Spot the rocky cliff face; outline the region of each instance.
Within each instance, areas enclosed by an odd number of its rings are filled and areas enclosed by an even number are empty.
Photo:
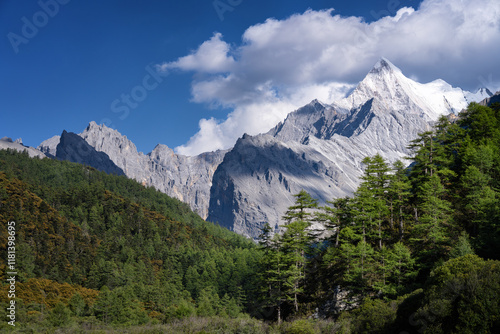
[[[57,135],[56,135],[42,142],[37,148],[39,150],[49,157],[54,158],[55,158],[56,154],[57,146],[60,142],[61,136]]]
[[[267,222],[274,226],[282,223],[281,216],[293,202],[293,195],[304,189],[322,202],[351,194],[357,187],[363,168],[361,161],[366,157],[379,153],[391,163],[410,154],[406,145],[420,133],[430,129],[430,125],[441,115],[458,112],[467,106],[467,97],[472,95],[439,80],[423,85],[406,78],[399,69],[383,58],[348,97],[331,105],[327,105],[315,100],[308,105],[290,114],[287,119],[266,134],[255,136],[243,136],[226,156],[214,175],[210,203],[208,220],[216,222],[246,236],[255,238],[259,235],[261,227]]]
[[[212,185],[208,220],[218,223],[240,234],[252,237],[258,237],[261,228],[267,221],[274,226],[281,222],[281,218],[287,207],[293,204],[294,199],[292,195],[297,193],[302,189],[307,190],[313,197],[324,199],[331,199],[333,195],[340,196],[346,196],[354,191],[357,183],[358,169],[345,162],[348,157],[343,155],[343,151],[338,151],[337,162],[325,153],[331,149],[337,149],[335,143],[324,145],[314,137],[309,137],[304,144],[293,142],[285,143],[267,134],[253,137],[246,135],[239,139],[234,148],[225,156],[224,160],[215,173]]]
[[[225,151],[210,152],[191,157],[184,156],[175,154],[172,149],[160,144],[156,146],[152,152],[146,155],[138,151],[134,143],[114,129],[92,122],[80,135],[83,139],[98,151],[105,152],[116,165],[121,168],[128,177],[132,178],[145,185],[152,186],[165,193],[189,204],[194,211],[204,218],[208,216],[209,197],[213,174],[223,158]]]
[[[208,152],[192,157],[174,154],[173,150],[164,145],[159,144],[155,148],[148,156],[150,167],[150,184],[154,186],[158,189],[189,204],[193,210],[205,219],[207,218],[213,174],[218,166],[222,161],[225,151]]]
[[[90,122],[88,126],[79,136],[84,139],[87,143],[98,151],[106,153],[115,164],[122,169],[127,176],[136,180],[141,183],[149,185],[149,175],[145,172],[149,169],[147,156],[142,153],[137,151],[135,144],[126,137],[115,130],[102,125],[98,125],[94,122]]]
[[[208,215],[209,200],[213,174],[227,151],[208,152],[192,157],[175,154],[173,150],[164,145],[158,144],[151,153],[146,155],[138,151],[134,143],[116,130],[91,122],[80,135],[64,132],[62,136],[55,136],[41,143],[38,148],[42,155],[89,165],[109,173],[124,174],[128,177],[136,180],[146,186],[151,186],[169,195],[189,204],[192,209],[205,219]]]
[[[124,175],[123,170],[116,165],[109,157],[106,153],[96,151],[93,147],[88,144],[85,140],[76,134],[63,131],[59,143],[56,148],[56,154],[55,156],[57,159],[71,161],[93,167],[101,171],[103,171],[109,174]]]
[[[486,106],[490,106],[495,103],[500,103],[500,91],[498,92],[496,92],[493,96],[493,94],[489,97],[480,102],[480,104]]]

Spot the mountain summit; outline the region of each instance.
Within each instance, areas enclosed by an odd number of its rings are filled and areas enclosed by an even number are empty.
[[[403,111],[407,113],[416,113],[430,121],[436,121],[440,115],[445,114],[452,113],[456,114],[467,107],[468,102],[479,101],[490,96],[487,90],[480,91],[477,95],[473,96],[470,92],[465,91],[460,88],[454,88],[443,80],[439,79],[426,84],[422,84],[408,78],[403,74],[401,70],[386,59],[382,58],[359,84],[353,92],[346,98],[333,104],[338,108],[346,110],[351,110],[358,107],[373,98],[386,104],[385,109]]]
[[[427,84],[421,84],[406,77],[401,70],[386,59],[381,59],[358,85],[349,96],[330,105],[315,101],[289,114],[287,118],[266,134],[243,137],[226,156],[214,174],[212,186],[208,220],[219,223],[241,234],[254,238],[259,235],[261,227],[267,222],[272,226],[282,223],[281,218],[287,207],[293,203],[293,195],[304,189],[323,202],[351,194],[357,187],[363,166],[361,162],[364,157],[379,153],[390,162],[401,159],[409,154],[407,146],[419,133],[430,129],[430,125],[442,115],[457,113],[466,107],[471,93],[453,87],[442,80],[436,80]],[[474,98],[483,99],[482,95]]]
[[[79,136],[97,151],[106,153],[110,160],[128,176],[188,203],[202,217],[249,237],[256,238],[265,222],[273,226],[282,224],[281,218],[287,207],[293,204],[293,195],[304,189],[323,202],[338,197],[351,195],[357,187],[363,169],[362,160],[379,152],[390,163],[409,154],[407,146],[419,133],[427,130],[442,115],[456,113],[465,108],[469,102],[482,100],[492,94],[484,89],[472,94],[438,79],[424,85],[406,77],[401,70],[383,57],[347,97],[330,105],[316,100],[290,113],[287,118],[267,133],[255,136],[244,135],[231,150],[206,153],[191,157],[176,154],[169,147],[159,144],[148,155],[137,151],[136,146],[128,139],[117,131],[92,122]],[[41,144],[39,148],[48,154],[57,155],[61,138],[54,137]]]
[[[90,165],[98,169],[118,174],[124,174],[128,177],[136,180],[146,186],[151,186],[171,196],[179,199],[189,204],[192,209],[205,219],[208,215],[209,195],[213,173],[224,156],[224,151],[204,153],[194,157],[189,157],[175,154],[173,150],[164,145],[158,144],[153,151],[146,155],[137,151],[135,144],[119,132],[104,125],[99,125],[92,121],[83,132],[78,135],[68,133],[64,131],[62,136],[55,136],[40,144],[39,149],[48,156]]]
[[[60,140],[56,148],[56,158],[62,160],[66,160],[90,166],[109,174],[124,175],[123,170],[118,167],[109,157],[107,153],[95,151],[97,150],[90,145],[81,137],[73,133],[64,131],[60,137]]]

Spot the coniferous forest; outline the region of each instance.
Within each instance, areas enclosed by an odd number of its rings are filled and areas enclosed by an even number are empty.
[[[3,275],[0,298],[3,319],[7,319],[8,295],[7,266],[9,233],[7,222],[15,222],[16,264],[16,327],[0,322],[0,330],[27,332],[83,332],[87,331],[148,333],[499,333],[500,326],[500,104],[488,107],[473,103],[456,119],[441,118],[430,131],[421,134],[411,142],[408,160],[390,164],[378,154],[364,159],[364,171],[359,187],[352,197],[333,199],[323,206],[305,191],[295,194],[296,203],[283,213],[283,225],[278,232],[266,224],[257,243],[203,220],[181,202],[121,176],[108,175],[86,166],[48,159],[31,159],[25,154],[0,150],[0,268]],[[314,230],[318,222],[327,227],[325,231]]]

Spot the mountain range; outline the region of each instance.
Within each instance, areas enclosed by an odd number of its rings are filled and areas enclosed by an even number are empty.
[[[10,148],[30,151],[30,155],[37,155],[83,163],[109,173],[123,174],[187,203],[203,218],[226,227],[240,234],[253,238],[259,237],[261,227],[267,223],[277,228],[282,222],[281,216],[294,201],[293,195],[304,189],[321,202],[351,195],[357,187],[363,169],[362,158],[378,153],[391,163],[410,154],[407,146],[419,133],[427,130],[442,115],[456,115],[471,102],[498,101],[498,92],[495,96],[485,88],[472,93],[453,87],[441,79],[423,85],[410,79],[386,59],[381,59],[351,93],[344,99],[328,105],[317,100],[290,113],[285,120],[266,133],[254,136],[244,134],[230,150],[203,153],[197,156],[185,156],[177,154],[167,146],[159,144],[148,154],[138,153],[136,146],[125,136],[113,129],[91,122],[83,132],[77,135],[64,131],[61,136],[55,136],[41,143],[37,150],[5,138],[0,141],[0,148]]]

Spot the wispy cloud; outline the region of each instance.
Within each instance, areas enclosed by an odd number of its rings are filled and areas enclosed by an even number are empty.
[[[265,132],[285,118],[288,113],[316,98],[325,102],[331,102],[344,96],[382,56],[391,60],[408,75],[423,82],[442,78],[454,85],[474,89],[481,84],[480,78],[493,78],[490,89],[498,88],[500,79],[498,56],[500,49],[500,3],[496,0],[427,0],[417,9],[406,7],[399,10],[396,15],[370,22],[358,17],[343,17],[330,10],[316,11],[310,10],[283,20],[269,19],[262,23],[250,27],[244,32],[242,45],[233,46],[225,42],[222,35],[217,33],[189,55],[158,66],[163,71],[181,70],[195,72],[192,88],[193,101],[233,109],[225,120],[204,119],[199,122],[200,131],[191,138],[188,143],[175,149],[181,154],[192,155],[206,151],[231,147],[243,133],[255,134]]]

